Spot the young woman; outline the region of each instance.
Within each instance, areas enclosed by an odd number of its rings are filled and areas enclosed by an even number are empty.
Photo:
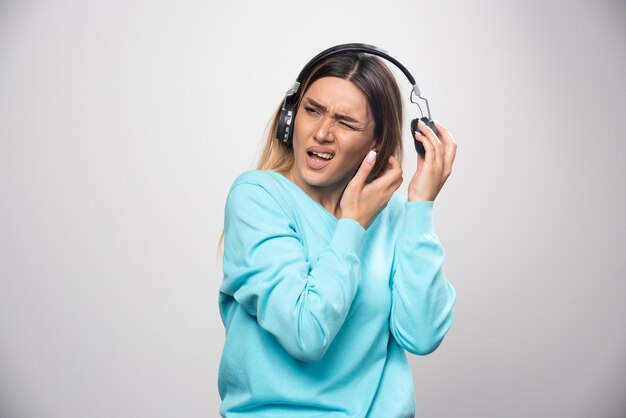
[[[378,57],[363,52],[341,51],[324,58],[312,67],[296,94],[297,104],[291,142],[276,137],[281,115],[278,109],[257,169],[238,176],[226,200],[223,261],[224,277],[220,290],[220,310],[227,334],[219,374],[222,417],[413,417],[415,409],[412,378],[405,351],[424,356],[437,348],[452,323],[455,294],[443,271],[444,252],[432,226],[432,204],[452,170],[457,144],[444,126],[436,122],[436,133],[421,122],[414,138],[425,146],[425,157],[418,156],[418,169],[409,182],[408,199],[395,192],[402,183],[402,103],[395,77]]]

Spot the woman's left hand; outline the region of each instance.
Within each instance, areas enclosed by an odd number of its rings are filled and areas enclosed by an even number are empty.
[[[457,145],[452,135],[441,123],[434,121],[437,133],[437,135],[423,122],[420,120],[418,125],[419,131],[414,133],[416,140],[422,142],[426,151],[425,158],[418,154],[418,167],[409,184],[408,189],[408,201],[434,201],[451,172],[457,149]]]

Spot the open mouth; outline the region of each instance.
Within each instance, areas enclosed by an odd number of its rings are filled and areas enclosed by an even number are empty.
[[[335,156],[333,155],[334,154],[321,152],[311,151],[306,152],[308,153],[309,157],[318,158],[325,160],[330,160]]]
[[[328,165],[333,158],[334,157],[333,153],[317,151],[312,150],[308,150],[307,153],[307,159],[306,157],[307,165],[311,168],[317,170],[321,169]]]

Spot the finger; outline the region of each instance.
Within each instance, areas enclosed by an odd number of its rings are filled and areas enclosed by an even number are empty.
[[[434,146],[429,138],[419,131],[419,130],[415,132],[415,140],[421,142],[424,147],[425,151],[425,155],[426,156],[422,157],[425,163],[434,164],[436,155],[435,154],[435,150]],[[418,157],[420,157],[419,153]]]
[[[384,176],[384,184],[382,184],[387,195],[391,196],[390,195],[399,188],[402,183],[403,179],[403,172],[401,164],[399,160],[393,156],[389,156],[387,164],[387,170]]]
[[[444,163],[443,165],[444,175],[446,178],[450,175],[455,158],[457,150],[457,144],[451,132],[444,126],[440,122],[434,121],[439,135],[444,145]]]
[[[397,169],[401,170],[401,164],[399,160],[395,157],[394,156],[390,156],[388,160],[388,168],[391,170]]]
[[[372,150],[371,149],[362,162],[357,172],[354,176],[352,181],[354,181],[363,186],[365,183],[375,164],[376,158],[376,151]]]
[[[388,161],[389,171],[392,177],[391,187],[395,190],[400,186],[403,180],[403,171],[402,166],[400,162],[396,157],[390,156]]]
[[[419,129],[424,136],[431,141],[435,152],[434,157],[434,163],[438,165],[438,166],[442,166],[443,160],[443,147],[441,142],[433,130],[421,120],[419,120],[418,125]]]
[[[399,179],[402,180],[402,168],[400,163],[394,156],[389,156],[387,163],[386,168],[381,174],[378,178],[371,182],[369,186],[381,189],[387,188],[391,184],[392,184]]]
[[[397,173],[395,182],[392,185],[395,191],[402,183],[403,181],[403,172],[402,165],[399,160],[394,157],[391,157],[392,161],[391,162],[391,172]]]

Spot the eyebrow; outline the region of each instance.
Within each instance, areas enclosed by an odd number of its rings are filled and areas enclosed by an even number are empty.
[[[336,114],[335,113],[334,118],[338,120],[342,120],[353,123],[359,124],[363,123],[347,115],[341,114]],[[328,109],[313,99],[312,99],[308,97],[306,99],[310,105],[311,105],[321,110],[327,111],[326,110]]]

